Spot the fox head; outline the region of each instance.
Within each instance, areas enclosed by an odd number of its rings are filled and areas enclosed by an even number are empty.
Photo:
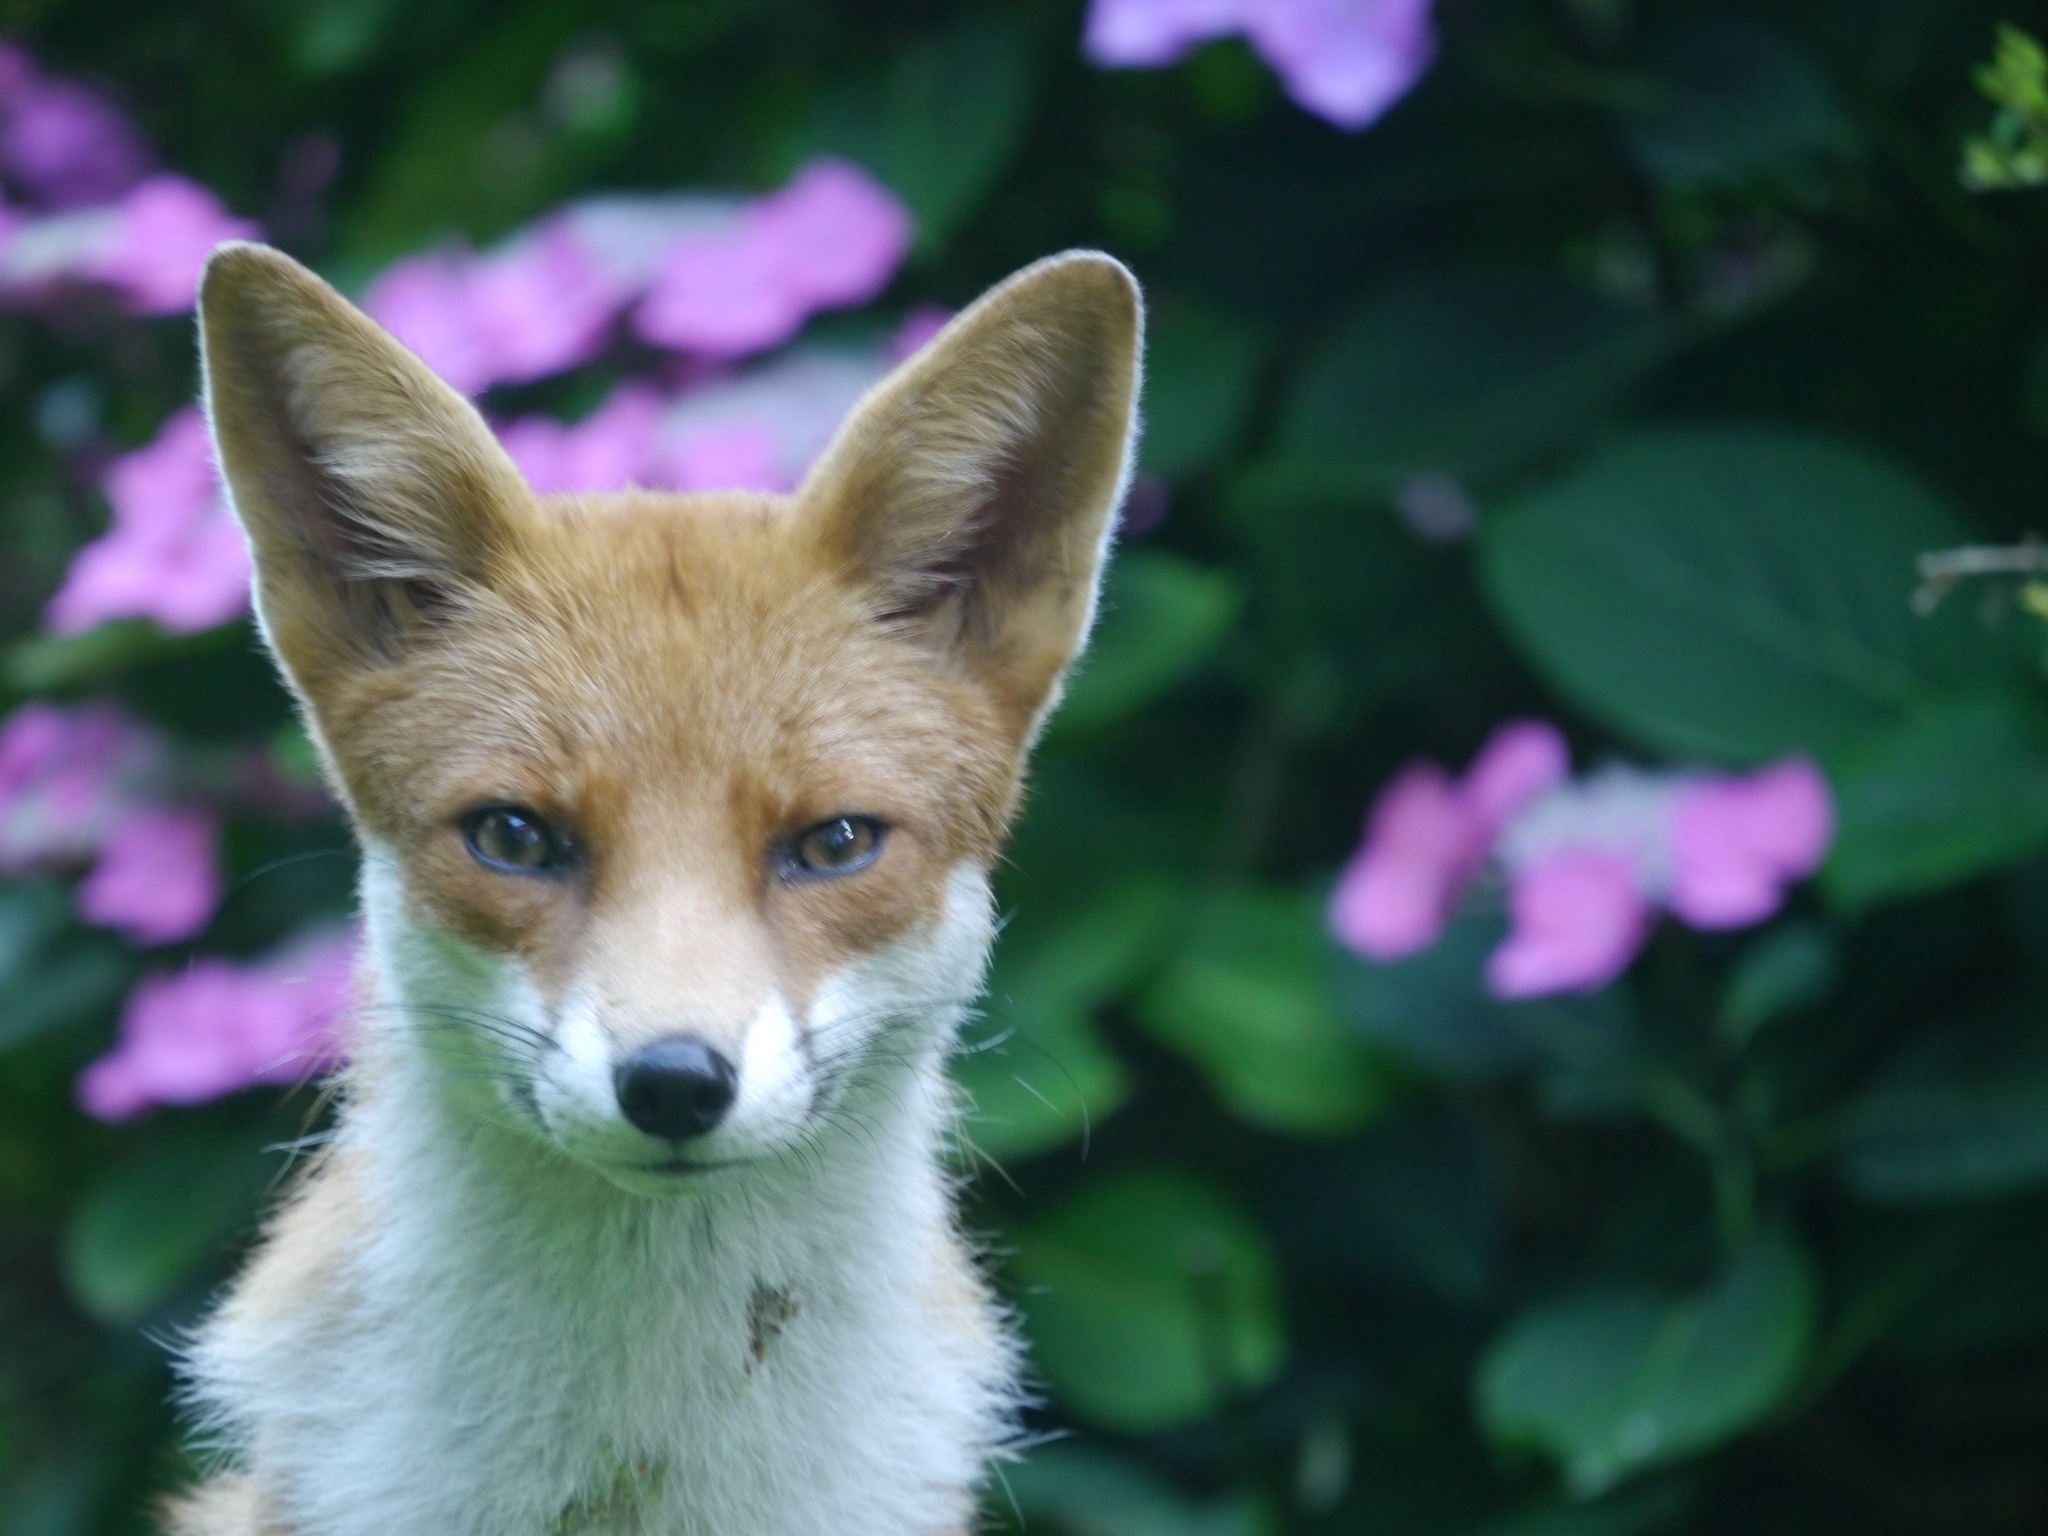
[[[797,1150],[862,1075],[935,1056],[978,984],[992,930],[987,875],[1018,801],[1022,762],[1085,635],[1132,451],[1141,322],[1137,288],[1119,263],[1093,252],[1054,257],[1018,273],[968,309],[860,402],[796,493],[534,495],[471,404],[320,279],[273,249],[233,244],[209,262],[199,300],[207,409],[231,499],[254,552],[257,615],[364,845],[366,914],[384,994],[376,1026],[442,1072],[452,1103],[528,1130],[632,1191],[669,1191],[702,1171],[775,1159]]]

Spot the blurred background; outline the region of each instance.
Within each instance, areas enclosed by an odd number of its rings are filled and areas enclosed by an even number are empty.
[[[344,1053],[352,853],[245,616],[246,567],[195,421],[191,285],[215,239],[260,233],[321,270],[472,393],[540,486],[791,484],[857,392],[991,281],[1057,248],[1099,245],[1133,266],[1152,301],[1146,438],[1095,648],[1044,744],[1001,896],[1009,917],[989,997],[958,1058],[970,1220],[1029,1333],[1044,1406],[987,1502],[992,1526],[1071,1536],[1999,1533],[2048,1529],[2048,546],[2037,544],[2048,442],[2048,69],[2024,32],[2040,9],[1947,0],[428,0],[0,3],[0,1475],[5,1536],[131,1532],[191,1463],[167,1406],[169,1346],[206,1304],[323,1108],[304,1079]]]

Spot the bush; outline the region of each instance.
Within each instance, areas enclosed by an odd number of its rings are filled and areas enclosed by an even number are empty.
[[[2041,1527],[2048,1406],[2048,556],[2031,536],[2048,470],[2048,335],[2038,310],[2048,130],[2040,49],[1977,1],[1645,0],[1247,1],[1205,30],[1159,0],[982,4],[865,0],[336,0],[176,7],[110,0],[90,8],[16,7],[0,83],[0,925],[0,1532],[124,1532],[188,1465],[167,1407],[167,1347],[219,1283],[322,1102],[292,1084],[334,1057],[353,854],[243,613],[244,560],[212,482],[192,401],[191,281],[213,239],[258,231],[320,268],[481,399],[536,483],[789,484],[858,389],[992,280],[1051,249],[1096,244],[1133,265],[1152,302],[1146,441],[1096,644],[1044,746],[1002,896],[1009,917],[989,998],[961,1051],[972,1217],[1028,1327],[1046,1401],[989,1517],[1073,1536],[1311,1531],[1570,1536],[1692,1531],[2017,1532]]]

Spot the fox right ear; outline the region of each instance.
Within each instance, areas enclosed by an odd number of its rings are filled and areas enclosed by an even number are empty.
[[[207,414],[230,499],[253,547],[257,613],[266,634],[299,690],[316,700],[333,676],[390,661],[419,632],[482,586],[532,505],[530,490],[473,406],[320,278],[273,248],[236,242],[215,251],[201,280],[199,314]]]

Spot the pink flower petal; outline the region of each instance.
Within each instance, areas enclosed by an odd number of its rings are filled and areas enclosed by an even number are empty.
[[[680,490],[742,489],[775,491],[788,489],[790,483],[778,469],[778,441],[773,427],[764,421],[734,420],[684,434],[672,448],[669,464],[672,483]]]
[[[913,355],[934,338],[952,318],[953,311],[937,304],[919,304],[907,314],[890,342],[889,355],[891,362],[900,362]]]
[[[898,200],[853,164],[827,159],[806,167],[783,189],[750,205],[736,228],[689,234],[670,248],[648,297],[634,317],[637,333],[651,342],[719,359],[736,359],[777,345],[795,334],[813,311],[865,302],[886,286],[909,247],[911,219]]]
[[[1433,0],[1092,0],[1084,34],[1084,51],[1093,62],[1110,67],[1158,67],[1175,62],[1201,41],[1241,31],[1272,68],[1296,104],[1340,127],[1358,131],[1373,122],[1412,88],[1433,61],[1436,44],[1430,21]]]
[[[660,396],[644,384],[624,384],[595,412],[581,422],[567,426],[542,417],[523,418],[500,429],[499,437],[534,489],[544,493],[612,490],[655,483],[654,431],[664,404]]]
[[[759,201],[749,212],[744,236],[755,259],[772,271],[783,288],[811,309],[847,307],[869,301],[887,285],[909,249],[913,232],[911,216],[900,201],[860,168],[843,160],[825,159],[811,163],[778,192]]]
[[[221,490],[204,421],[196,408],[174,414],[150,444],[113,462],[103,482],[114,516],[109,532],[80,551],[46,611],[46,621],[57,634],[75,633],[114,618],[150,618],[174,633],[194,632],[226,622],[247,610],[250,571],[246,543]]]
[[[1395,960],[1425,949],[1440,935],[1483,849],[1482,830],[1441,767],[1427,762],[1412,765],[1390,782],[1373,806],[1363,844],[1341,874],[1328,912],[1332,930],[1342,942],[1372,960]]]
[[[692,237],[679,242],[667,256],[650,295],[634,317],[637,333],[650,342],[715,358],[734,359],[777,345],[797,332],[808,312],[801,297],[787,288],[741,230],[732,234]]]
[[[15,50],[0,105],[0,165],[36,201],[54,209],[99,204],[120,196],[141,174],[149,158],[146,145],[125,114],[97,93],[72,82],[34,75],[32,64]]]
[[[1697,928],[1720,929],[1748,926],[1767,918],[1781,904],[1786,886],[1813,873],[1824,858],[1833,833],[1832,803],[1826,783],[1816,767],[1805,759],[1793,759],[1748,776],[1704,779],[1686,787],[1678,797],[1672,821],[1673,869],[1669,906],[1678,917]]]
[[[297,1081],[332,1065],[342,1056],[342,1022],[348,1006],[354,937],[328,932],[307,937],[253,964],[206,956],[182,971],[149,976],[138,984],[124,1007],[115,1048],[86,1069],[77,1083],[78,1100],[88,1113],[105,1120],[127,1119],[157,1104],[195,1104],[259,1084]]]
[[[223,881],[217,857],[218,823],[205,809],[143,807],[118,824],[102,846],[98,863],[73,893],[79,916],[96,925],[116,928],[140,944],[161,944],[191,937],[205,926],[220,902]]]
[[[93,259],[86,275],[113,288],[136,313],[167,314],[188,311],[195,302],[199,277],[209,254],[222,241],[250,238],[259,233],[255,223],[231,217],[213,192],[179,176],[157,175],[137,184],[118,204],[119,221],[112,242]]]
[[[1560,731],[1545,721],[1514,721],[1494,730],[1462,779],[1460,792],[1489,838],[1539,795],[1564,781],[1569,772],[1569,750]]]
[[[1510,886],[1510,935],[1488,960],[1486,979],[1490,992],[1503,999],[1520,999],[1562,992],[1595,990],[1621,975],[1639,950],[1649,927],[1649,907],[1627,859],[1595,851],[1566,851],[1517,871]]]
[[[492,346],[480,323],[470,296],[468,253],[439,252],[406,258],[387,268],[363,294],[363,310],[413,351],[449,384],[464,394],[477,393],[492,381]]]
[[[44,862],[77,860],[93,855],[131,813],[160,771],[164,746],[152,731],[108,705],[67,708],[31,702],[0,723],[0,873],[14,873]]]
[[[1244,11],[1255,8],[1259,0],[1092,0],[1084,29],[1084,52],[1091,61],[1107,67],[1161,67],[1177,60],[1199,43],[1240,29]]]
[[[587,362],[598,350],[626,297],[584,253],[564,223],[544,223],[512,246],[475,264],[468,276],[466,301],[487,359],[488,382],[526,382]]]
[[[1273,68],[1297,104],[1337,126],[1355,131],[1370,125],[1409,92],[1433,62],[1436,44],[1430,21],[1433,0],[1262,0],[1246,7],[1246,31],[1253,46]]]

